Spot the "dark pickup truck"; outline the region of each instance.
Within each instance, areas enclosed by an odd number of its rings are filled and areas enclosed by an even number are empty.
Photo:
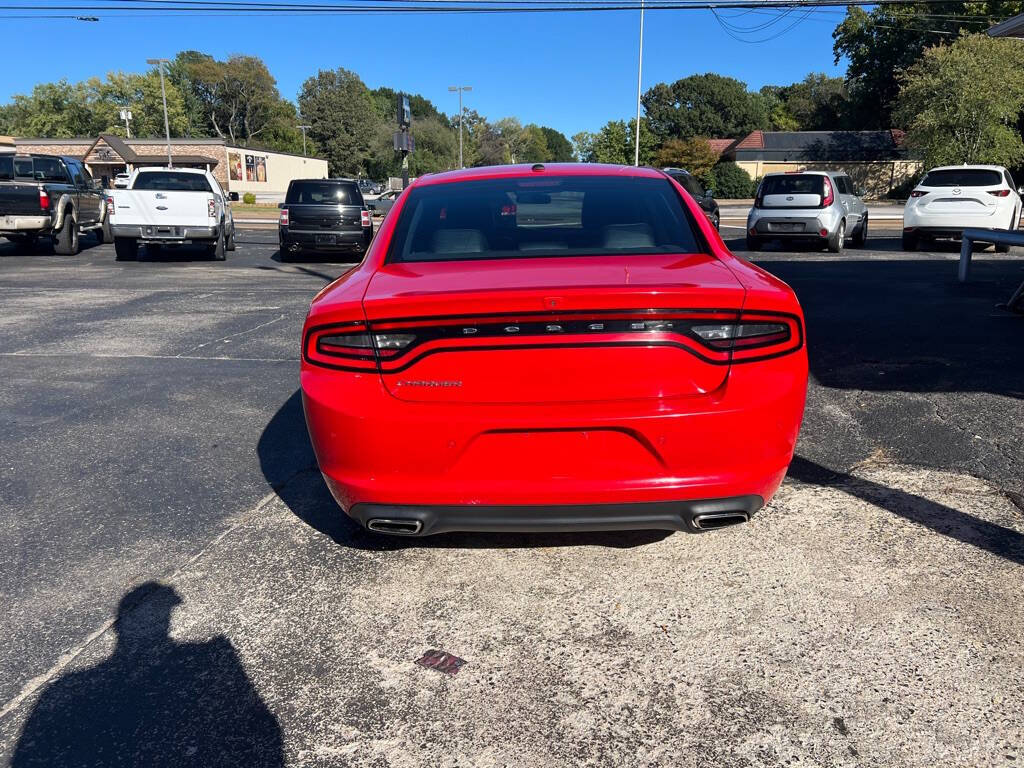
[[[285,261],[305,250],[314,251],[349,252],[364,253],[369,246],[373,233],[372,220],[359,188],[357,181],[348,179],[320,179],[316,180],[294,180],[289,183],[285,202],[281,204],[279,227],[280,259]]]
[[[105,244],[113,241],[106,215],[106,197],[98,182],[94,181],[82,162],[76,158],[47,155],[0,154],[0,234],[23,249],[31,249],[40,237],[51,237],[54,251],[59,254],[76,254],[79,249],[79,234],[84,231],[95,231]]]

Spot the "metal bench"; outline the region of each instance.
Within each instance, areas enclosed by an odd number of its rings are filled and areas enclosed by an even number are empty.
[[[974,242],[979,241],[993,243],[999,245],[1019,246],[1024,247],[1024,232],[1015,232],[998,230],[976,229],[967,229],[963,232],[958,274],[958,278],[961,283],[967,282],[969,278],[970,266]],[[1024,282],[1021,283],[1005,306],[1008,310],[1024,314]]]

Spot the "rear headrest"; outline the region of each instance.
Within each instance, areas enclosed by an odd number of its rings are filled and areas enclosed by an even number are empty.
[[[606,226],[603,231],[603,247],[607,249],[640,248],[653,248],[655,244],[651,228],[647,223],[636,223],[634,224],[622,224]]]
[[[467,253],[480,253],[487,250],[487,242],[482,232],[477,229],[442,229],[435,232],[432,239],[432,252],[442,254]]]

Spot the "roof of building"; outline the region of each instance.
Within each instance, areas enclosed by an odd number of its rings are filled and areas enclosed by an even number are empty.
[[[729,138],[721,139],[713,138],[707,140],[712,149],[719,155],[721,155],[729,150],[739,140]]]
[[[1024,38],[1024,13],[1006,20],[986,30],[988,35],[994,37]]]
[[[742,159],[787,160],[868,160],[891,159],[904,155],[902,131],[894,130],[862,131],[764,131],[756,130],[734,144],[729,150]]]

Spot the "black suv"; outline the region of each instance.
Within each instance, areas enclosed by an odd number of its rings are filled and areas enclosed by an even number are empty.
[[[363,199],[357,181],[349,179],[309,179],[290,181],[285,202],[280,205],[279,238],[281,260],[285,261],[303,251],[354,252],[362,255],[369,245],[373,234],[372,219]]]
[[[719,205],[714,199],[711,189],[706,190],[697,178],[684,169],[674,168],[662,168],[664,172],[679,183],[694,199],[717,230],[720,225]]]

